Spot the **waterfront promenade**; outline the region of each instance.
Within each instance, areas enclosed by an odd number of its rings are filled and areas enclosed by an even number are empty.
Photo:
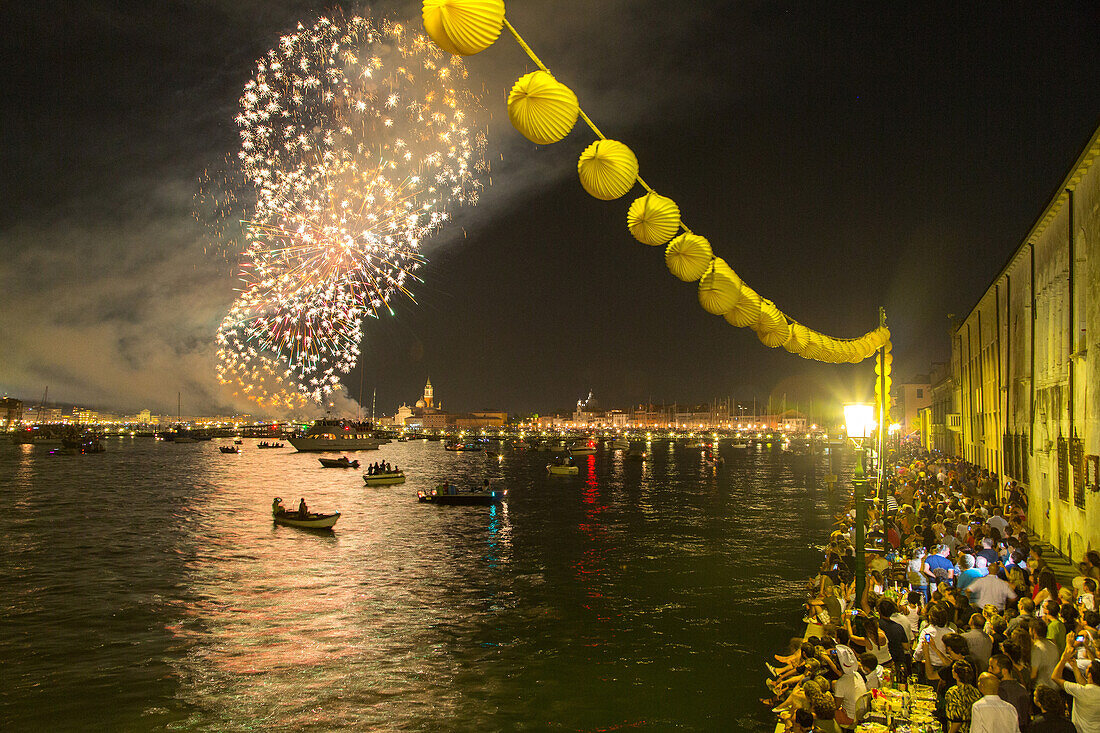
[[[1096,588],[1100,575],[1100,555],[1090,552],[1081,566],[1074,566],[1031,533],[1026,494],[1013,484],[997,487],[996,478],[967,462],[914,451],[892,468],[885,505],[869,499],[865,589],[862,597],[856,598],[853,504],[850,499],[824,552],[821,570],[808,583],[804,634],[769,661],[768,695],[761,700],[780,715],[776,730],[794,729],[797,717],[811,716],[815,729],[849,725],[858,719],[877,720],[871,701],[904,698],[906,705],[920,696],[936,701],[934,721],[928,719],[927,710],[914,708],[911,721],[918,730],[937,730],[949,720],[970,719],[969,704],[958,706],[959,692],[969,690],[999,653],[1025,664],[1032,659],[1033,640],[1010,633],[1015,626],[1034,626],[1059,649],[1081,634],[1087,640],[1078,653],[1084,671],[1093,655],[1100,656]],[[1016,703],[1022,730],[1040,710],[1028,694]],[[1036,679],[1034,684],[1054,686],[1049,668]],[[1015,693],[1013,677],[1006,672],[1003,697]],[[945,671],[948,664],[965,665],[953,678]],[[1018,689],[1030,691],[1033,679],[1025,674]],[[882,697],[872,690],[891,687]]]

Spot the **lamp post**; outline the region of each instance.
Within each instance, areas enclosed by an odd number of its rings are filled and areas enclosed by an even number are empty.
[[[856,604],[860,602],[865,587],[866,577],[865,543],[866,521],[866,511],[865,492],[867,483],[863,440],[873,435],[876,427],[873,405],[862,403],[849,403],[844,405],[845,424],[847,436],[856,441],[859,451],[859,460],[853,480],[855,512],[855,539],[856,561],[855,573],[856,589]]]

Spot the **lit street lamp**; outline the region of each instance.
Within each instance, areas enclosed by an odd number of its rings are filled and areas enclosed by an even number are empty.
[[[863,440],[874,435],[877,425],[874,416],[874,406],[863,403],[848,403],[843,406],[847,436],[856,441],[859,451],[859,460],[853,480],[855,512],[855,531],[856,566],[854,571],[856,583],[856,604],[861,602],[866,580],[865,541],[866,508],[865,495],[867,480],[865,472],[865,452],[863,446]]]

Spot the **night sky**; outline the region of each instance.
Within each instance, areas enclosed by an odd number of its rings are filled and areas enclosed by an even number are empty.
[[[511,0],[507,15],[608,136],[630,144],[649,184],[678,203],[685,221],[757,291],[812,328],[846,338],[877,326],[877,306],[886,306],[895,348],[895,382],[948,357],[948,314],[965,314],[1016,248],[1100,120],[1100,6],[1091,1],[1050,3],[618,2]],[[213,333],[233,298],[233,266],[215,254],[208,232],[192,213],[203,171],[219,169],[237,151],[236,103],[257,59],[299,20],[309,23],[330,5],[262,0],[167,2],[16,4],[6,8],[8,54],[0,110],[5,202],[0,214],[0,391],[35,400],[49,384],[51,399],[115,409],[173,411],[180,390],[188,413],[240,409],[213,377]],[[870,396],[872,367],[821,365],[760,344],[752,330],[734,328],[699,308],[694,288],[667,273],[661,248],[648,248],[631,238],[624,221],[632,194],[611,203],[590,198],[576,180],[576,158],[594,136],[580,123],[562,143],[539,147],[524,140],[507,122],[505,97],[515,79],[534,68],[506,32],[492,48],[467,60],[473,83],[484,86],[492,177],[479,202],[431,239],[417,305],[402,301],[395,317],[367,323],[362,368],[367,402],[376,387],[380,412],[415,401],[427,375],[448,410],[503,409],[516,413],[567,408],[591,389],[604,409],[651,401],[703,402],[719,397],[828,401]],[[387,2],[359,12],[405,19],[419,28],[419,2]],[[361,385],[358,370],[344,379],[354,396]]]

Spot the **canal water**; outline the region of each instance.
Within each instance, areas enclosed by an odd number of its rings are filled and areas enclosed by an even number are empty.
[[[45,447],[0,445],[0,718],[5,730],[363,730],[444,731],[771,730],[773,718],[760,702],[765,658],[799,630],[799,599],[827,538],[839,498],[806,485],[806,460],[781,454],[724,450],[726,465],[708,470],[699,450],[655,442],[644,465],[605,449],[581,459],[579,477],[547,476],[547,453],[509,452],[499,461],[480,453],[447,453],[439,442],[392,443],[358,458],[396,463],[410,475],[406,485],[366,488],[359,470],[322,469],[315,455],[244,446],[240,455],[222,455],[217,442],[182,445],[121,437],[108,441],[106,455],[52,456]],[[415,491],[449,479],[472,486],[487,477],[510,493],[499,507],[439,507],[416,502]],[[272,525],[269,506],[276,495],[293,507],[304,496],[313,510],[343,512],[333,534],[323,534]]]

